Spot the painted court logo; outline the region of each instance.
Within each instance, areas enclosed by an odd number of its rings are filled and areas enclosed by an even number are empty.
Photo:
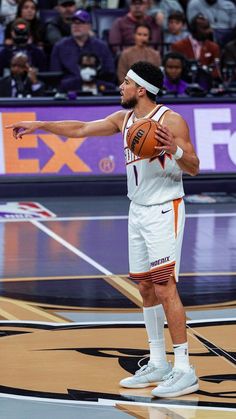
[[[138,362],[142,366],[147,362],[148,350],[144,342],[144,336],[145,328],[143,323],[126,324],[117,322],[97,324],[84,323],[60,324],[21,321],[0,321],[0,348],[3,355],[0,359],[0,396],[20,397],[51,401],[59,400],[65,402],[79,403],[88,401],[96,403],[100,400],[110,400],[149,403],[154,401],[147,389],[126,389],[119,387],[119,381],[126,376],[133,374],[137,368]],[[175,404],[183,405],[187,402],[189,406],[205,406],[236,407],[234,385],[235,375],[233,369],[235,362],[231,353],[232,347],[228,338],[232,333],[235,323],[234,319],[200,321],[194,320],[188,321],[188,331],[191,336],[189,352],[193,365],[197,366],[200,388],[195,394],[174,399]],[[167,355],[173,359],[173,346],[167,345]]]
[[[47,209],[42,205],[38,203],[34,202],[5,202],[7,203],[0,204],[0,218],[9,219],[38,219],[55,217],[54,213]]]

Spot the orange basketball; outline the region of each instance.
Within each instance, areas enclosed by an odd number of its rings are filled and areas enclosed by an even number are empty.
[[[127,135],[127,144],[130,150],[137,156],[143,158],[151,158],[160,154],[154,147],[163,145],[155,137],[155,132],[158,127],[158,123],[151,119],[140,119],[133,124],[128,130]]]

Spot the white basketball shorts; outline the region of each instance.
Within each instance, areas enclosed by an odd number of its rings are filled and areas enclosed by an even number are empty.
[[[160,205],[146,206],[141,205],[131,202],[130,206],[128,227],[129,237],[129,256],[130,278],[136,280],[150,280],[154,283],[164,283],[168,281],[171,274],[174,274],[176,282],[178,277],[185,219],[185,208],[183,199],[181,198]]]

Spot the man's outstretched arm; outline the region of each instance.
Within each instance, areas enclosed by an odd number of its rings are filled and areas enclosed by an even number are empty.
[[[54,134],[63,136],[68,137],[77,137],[100,136],[108,136],[116,133],[121,131],[125,113],[124,111],[119,111],[114,113],[103,119],[89,122],[81,121],[70,120],[62,121],[23,121],[7,126],[8,129],[13,129],[13,134],[14,138],[19,139],[28,134],[30,134],[37,130],[43,130]]]

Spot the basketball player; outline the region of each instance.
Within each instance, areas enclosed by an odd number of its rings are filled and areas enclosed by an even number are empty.
[[[143,311],[150,349],[150,361],[137,371],[135,375],[121,380],[120,386],[131,388],[141,388],[160,384],[151,391],[155,397],[174,397],[195,392],[199,388],[194,369],[189,363],[185,313],[176,286],[178,275],[185,214],[183,198],[182,171],[193,176],[198,173],[199,161],[190,140],[188,126],[181,116],[164,106],[156,103],[156,95],[162,86],[163,78],[161,70],[150,63],[140,61],[132,65],[120,87],[121,101],[122,106],[132,111],[119,110],[103,119],[89,122],[75,121],[51,121],[20,122],[7,127],[13,129],[14,138],[18,139],[39,129],[59,135],[70,137],[109,136],[118,132],[123,132],[127,172],[128,196],[131,201],[129,215],[129,258],[131,279],[138,280],[140,293],[143,299]],[[152,118],[160,123],[156,136],[163,144],[156,150],[163,155],[152,159],[140,159],[132,154],[127,147],[126,138],[127,129],[140,118]],[[166,359],[164,336],[164,311],[173,343],[175,359],[173,369]]]

